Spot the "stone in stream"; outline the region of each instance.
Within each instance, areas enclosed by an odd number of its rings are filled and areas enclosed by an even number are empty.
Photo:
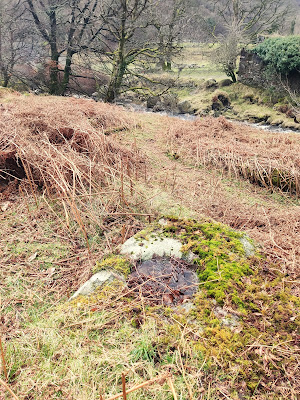
[[[147,108],[152,108],[160,101],[160,97],[158,96],[149,96],[147,100]]]
[[[185,100],[186,101],[179,102],[177,106],[180,114],[186,114],[193,113],[193,109],[191,103],[189,101]]]

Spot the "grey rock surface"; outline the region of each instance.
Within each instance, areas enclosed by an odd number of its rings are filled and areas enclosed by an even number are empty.
[[[192,106],[190,102],[186,100],[184,101],[183,101],[179,103],[178,104],[178,109],[180,114],[187,114],[192,112],[193,110],[192,111]]]
[[[182,243],[178,240],[172,238],[168,238],[156,236],[153,235],[149,240],[132,237],[129,239],[122,245],[120,253],[129,255],[132,259],[137,260],[149,260],[155,255],[163,257],[164,256],[172,256],[182,258],[182,253],[181,251]]]
[[[219,82],[219,87],[224,87],[229,86],[233,84],[233,81],[231,79],[227,78],[224,79]]]
[[[242,328],[240,321],[238,316],[225,310],[221,307],[217,306],[214,310],[214,313],[219,320],[221,321],[222,325],[227,327],[234,332],[240,332]]]
[[[106,284],[112,283],[113,281],[117,280],[124,283],[125,285],[125,278],[121,275],[115,273],[115,272],[108,270],[103,270],[95,274],[86,282],[71,296],[70,300],[74,299],[75,298],[80,295],[85,296],[87,296],[91,294],[98,288]]]
[[[254,255],[255,253],[255,247],[247,237],[248,236],[244,236],[244,237],[240,239],[241,244],[243,245],[246,257],[250,257]]]

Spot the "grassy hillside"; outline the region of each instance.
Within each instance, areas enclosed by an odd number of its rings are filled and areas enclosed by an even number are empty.
[[[127,388],[134,388],[128,399],[295,399],[299,394],[299,263],[300,259],[299,210],[299,142],[297,134],[269,133],[230,123],[223,119],[203,118],[191,123],[151,114],[129,113],[120,108],[87,100],[26,95],[2,90],[0,102],[0,218],[1,222],[0,269],[2,365],[0,387],[0,399],[111,399],[122,390],[122,373]],[[121,243],[163,215],[171,215],[172,224],[164,229],[168,235],[178,234],[185,238],[187,247],[198,253],[200,286],[190,311],[154,303],[148,297],[116,285],[108,286],[91,297],[68,301],[71,294],[92,275],[96,263],[111,253],[117,254]],[[231,229],[246,233],[258,246],[256,254],[246,259],[235,240],[240,235]],[[233,258],[231,242],[239,249],[239,258]],[[235,270],[229,275],[221,272],[224,264]]]

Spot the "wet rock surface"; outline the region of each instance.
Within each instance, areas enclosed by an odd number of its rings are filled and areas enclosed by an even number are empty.
[[[142,294],[146,298],[155,304],[166,304],[164,305],[180,304],[193,296],[198,291],[199,280],[195,271],[195,266],[192,265],[181,259],[175,258],[159,257],[157,256],[152,259],[137,263],[132,273],[130,274],[128,282],[128,287]]]

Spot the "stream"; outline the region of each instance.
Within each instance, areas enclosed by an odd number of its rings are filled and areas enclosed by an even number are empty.
[[[128,110],[128,111],[135,112],[149,113],[161,115],[188,121],[193,121],[200,117],[192,114],[179,114],[172,112],[165,111],[159,112],[155,112],[151,109],[147,108],[146,106],[137,104],[132,102],[128,102],[124,101],[125,102],[118,102],[117,105],[122,106]],[[244,126],[247,126],[266,131],[281,133],[300,133],[299,131],[272,125],[259,123],[253,123],[245,121],[232,120],[228,119],[230,122]]]

